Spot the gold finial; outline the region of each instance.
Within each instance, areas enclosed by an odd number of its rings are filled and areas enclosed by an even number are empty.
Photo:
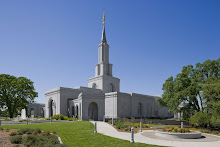
[[[103,26],[105,23],[105,15],[103,11]]]

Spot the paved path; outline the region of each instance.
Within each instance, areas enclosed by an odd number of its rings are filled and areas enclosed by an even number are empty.
[[[207,142],[195,140],[195,142],[192,141],[194,140],[187,141],[189,142],[172,139],[161,139],[161,138],[156,136],[152,137],[153,131],[151,130],[146,130],[142,132],[144,133],[138,133],[134,135],[134,140],[135,142],[151,144],[158,145],[170,146],[183,147],[220,147],[220,138],[218,135],[217,137],[213,135],[208,135],[209,137],[213,136],[215,137],[215,141],[209,140],[207,140]],[[96,121],[97,123],[97,132],[102,134],[105,135],[121,139],[130,141],[131,137],[131,134],[129,133],[122,132],[118,132],[115,128],[108,124],[104,122]],[[151,134],[151,136],[147,137],[147,133]],[[90,121],[94,124],[96,122],[94,121]],[[216,141],[216,137],[217,139],[219,141]],[[204,135],[207,136],[207,134]]]

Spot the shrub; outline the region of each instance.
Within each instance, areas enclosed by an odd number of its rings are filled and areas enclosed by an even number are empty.
[[[38,115],[34,115],[34,118],[38,118]]]
[[[36,144],[37,138],[37,137],[33,135],[29,135],[25,137],[22,142],[25,146],[29,147],[34,146],[35,142]]]
[[[213,134],[219,134],[219,131],[212,131]]]
[[[178,130],[179,133],[182,133],[182,129],[180,127]]]
[[[64,116],[61,114],[57,115],[52,116],[52,119],[61,120],[68,120],[68,117],[66,116]]]
[[[148,128],[150,127],[146,124],[143,124],[142,127],[144,128]]]
[[[68,120],[69,119],[68,116],[63,116],[63,120]]]
[[[38,133],[41,133],[41,130],[38,128],[37,128],[34,130]]]
[[[17,133],[16,132],[12,132],[8,135],[13,136],[17,135]]]
[[[116,128],[120,129],[122,125],[121,123],[117,123],[116,126]]]
[[[213,116],[212,115],[210,122],[212,126],[220,128],[220,116],[217,117]]]
[[[25,128],[27,129],[21,129],[17,131],[18,135],[22,135],[26,133],[29,129]]]
[[[73,121],[73,118],[68,118],[69,121]]]
[[[208,114],[204,112],[197,112],[196,114],[192,116],[189,120],[190,124],[196,125],[197,124],[201,126],[204,126],[209,123],[210,118]]]
[[[11,136],[10,138],[10,142],[13,144],[18,144],[22,143],[22,136],[17,135],[15,136]]]
[[[49,136],[50,134],[50,132],[49,131],[45,131],[44,134],[44,136]]]
[[[52,145],[55,145],[60,143],[57,137],[53,135],[50,135],[48,138],[48,143]]]
[[[54,115],[53,114],[52,119],[54,119],[58,120],[60,117],[60,115]]]
[[[178,132],[178,128],[176,128],[175,127],[174,132]]]
[[[140,123],[134,123],[134,127],[137,128],[141,127],[140,126]]]
[[[32,129],[28,129],[26,132],[26,134],[31,134],[35,131]]]
[[[204,133],[210,133],[212,132],[208,130],[204,130]]]

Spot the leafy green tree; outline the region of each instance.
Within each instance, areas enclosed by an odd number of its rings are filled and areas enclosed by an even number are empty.
[[[189,118],[193,115],[198,112],[206,112],[214,115],[214,111],[212,108],[213,103],[219,102],[220,98],[220,58],[216,60],[207,60],[202,63],[197,63],[195,67],[191,65],[185,66],[183,67],[182,72],[177,75],[176,78],[172,77],[168,78],[163,85],[163,93],[162,98],[156,100],[160,105],[169,107],[170,110],[176,113],[180,111],[178,107],[181,102],[188,104],[184,107],[180,109],[185,115],[185,119]],[[215,110],[217,111],[217,107]]]
[[[0,106],[2,109],[6,109],[8,112],[11,119],[15,113],[16,114],[20,109],[26,108],[27,104],[30,103],[34,102],[35,97],[39,96],[38,95],[34,88],[33,83],[31,80],[24,77],[18,77],[18,78],[14,76],[6,74],[1,74],[0,77]]]

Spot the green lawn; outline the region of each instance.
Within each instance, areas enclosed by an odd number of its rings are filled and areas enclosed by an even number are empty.
[[[128,141],[123,140],[103,135],[98,133],[94,133],[94,125],[91,123],[87,121],[79,121],[75,122],[67,122],[47,123],[32,124],[24,125],[8,125],[0,126],[0,128],[18,129],[25,128],[39,128],[44,131],[48,130],[49,131],[54,132],[52,131],[56,131],[57,135],[59,135],[64,143],[71,147],[72,146],[99,146],[107,146],[111,147],[126,146],[126,147],[131,146],[149,147],[155,145],[151,145],[139,143],[133,143],[133,144]]]

